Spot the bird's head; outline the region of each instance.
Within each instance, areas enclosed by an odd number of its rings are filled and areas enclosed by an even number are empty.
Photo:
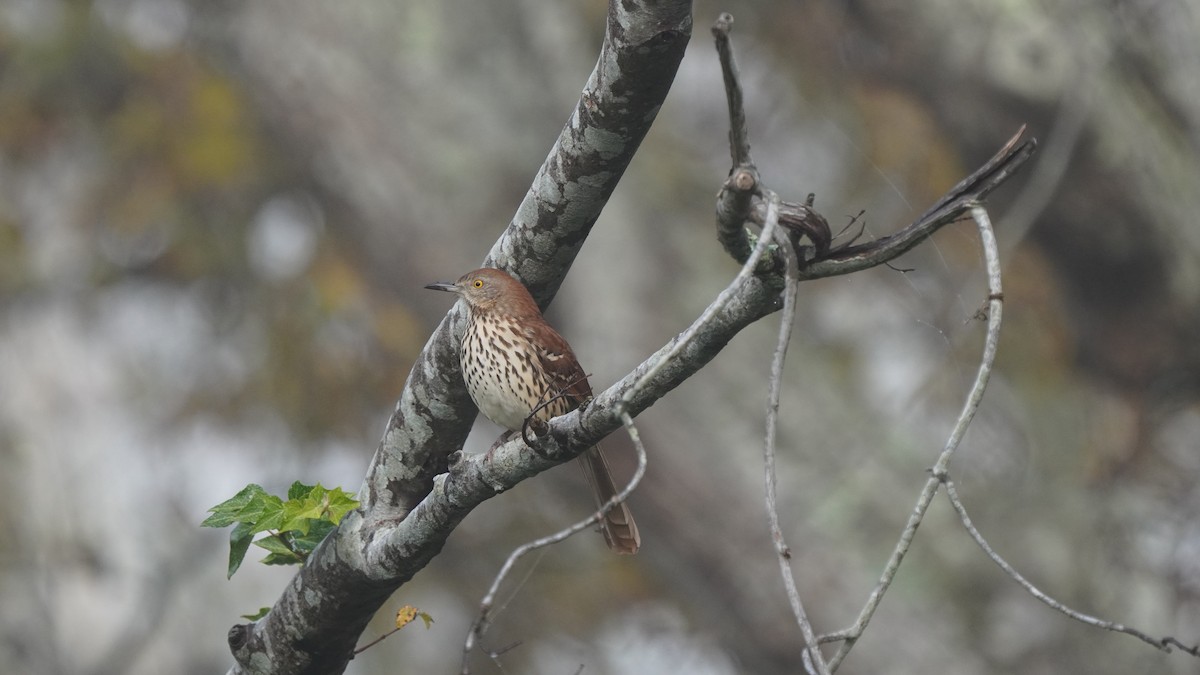
[[[532,310],[538,312],[536,304],[525,287],[508,273],[498,269],[482,268],[466,273],[455,282],[440,282],[427,285],[427,289],[452,292],[463,298],[474,312],[485,312],[499,309],[509,314],[520,315]]]

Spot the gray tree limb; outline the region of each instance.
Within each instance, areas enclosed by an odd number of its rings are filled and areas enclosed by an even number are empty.
[[[475,483],[472,471],[457,471],[450,485],[469,489],[449,491],[450,501],[438,499],[447,481],[433,480],[446,472],[450,455],[462,447],[476,415],[459,375],[453,336],[460,334],[463,316],[457,307],[435,330],[413,368],[359,493],[362,504],[321,544],[279,598],[268,615],[255,623],[233,626],[228,638],[236,663],[230,673],[342,673],[365,626],[385,600],[439,552],[447,536],[472,507],[497,491]],[[661,2],[610,1],[607,28],[599,59],[572,116],[564,128],[514,218],[489,257],[490,264],[508,269],[524,281],[542,305],[548,304],[655,117],[671,85],[691,32],[691,4],[686,0]],[[540,461],[523,475],[531,475],[551,465]]]
[[[230,673],[341,673],[364,627],[386,599],[438,554],[450,533],[474,507],[525,479],[572,458],[622,425],[622,414],[635,416],[705,366],[741,329],[781,308],[785,269],[771,263],[740,274],[694,325],[580,410],[552,420],[546,433],[529,448],[518,436],[486,456],[463,456],[460,451],[477,413],[464,387],[455,350],[466,317],[457,305],[436,329],[415,363],[360,491],[361,507],[347,516],[310,557],[265,618],[231,628],[228,639],[236,662]],[[523,281],[543,307],[549,303],[657,113],[671,85],[691,31],[691,2],[610,1],[606,35],[598,62],[577,105],[513,219],[489,255],[487,264],[509,270]],[[986,172],[993,180],[965,181],[901,236],[902,246],[890,241],[832,251],[800,278],[831,275],[886,262],[955,217],[1010,175],[1033,151],[1029,140],[1013,152],[1013,143],[1002,152],[1001,169]],[[752,203],[737,194],[748,191],[761,201],[765,189],[756,181],[728,184],[722,198],[737,200],[743,212]],[[789,245],[782,236],[768,243]]]

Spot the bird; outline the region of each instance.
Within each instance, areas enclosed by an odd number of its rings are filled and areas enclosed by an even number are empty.
[[[426,289],[451,292],[466,302],[468,321],[459,346],[460,367],[470,397],[485,417],[508,431],[496,444],[525,428],[528,417],[540,422],[568,413],[591,399],[592,393],[586,374],[567,341],[545,321],[538,306],[525,286],[507,272],[493,268],[482,268],[466,273],[454,282],[441,282],[425,285]],[[640,549],[640,534],[628,506],[622,501],[606,512],[601,522],[601,529],[609,549],[619,554],[634,554]],[[578,457],[599,509],[619,493],[600,447],[596,444]]]

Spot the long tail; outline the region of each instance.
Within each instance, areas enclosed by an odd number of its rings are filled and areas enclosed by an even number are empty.
[[[602,530],[607,544],[611,550],[618,554],[636,554],[640,547],[640,535],[632,514],[623,501],[607,512],[602,521]],[[602,506],[619,493],[615,485],[607,463],[599,446],[594,446],[579,457],[580,464],[596,498],[597,508]]]

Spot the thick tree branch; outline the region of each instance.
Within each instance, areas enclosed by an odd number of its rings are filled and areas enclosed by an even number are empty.
[[[343,671],[361,631],[380,605],[439,552],[448,535],[475,506],[529,477],[572,458],[621,425],[623,415],[635,416],[705,366],[741,329],[780,308],[785,279],[780,255],[769,246],[788,242],[772,235],[768,226],[752,252],[739,252],[747,266],[695,324],[582,409],[555,419],[532,449],[518,437],[485,456],[464,456],[459,452],[476,414],[463,386],[455,349],[464,316],[457,306],[435,331],[414,366],[361,490],[362,508],[348,516],[316,550],[264,620],[231,628],[229,639],[237,664],[231,672],[278,673],[335,673]],[[691,30],[690,3],[612,1],[602,54],[581,99],[512,222],[491,252],[488,263],[511,271],[527,284],[543,307],[549,302],[666,96]],[[927,219],[944,225],[964,207],[958,197],[985,193],[1009,175],[1032,150],[1028,151],[939,202]],[[876,249],[848,249],[814,275],[810,266],[802,277],[824,276],[884,262],[915,244],[881,245]],[[754,179],[746,190],[757,200],[766,193]],[[737,211],[739,229],[747,219],[744,201]],[[919,232],[917,241],[936,228]]]
[[[449,456],[463,445],[476,414],[463,385],[455,352],[456,336],[461,334],[463,314],[457,306],[434,332],[412,370],[359,494],[364,506],[350,515],[317,549],[264,619],[230,629],[229,642],[237,663],[234,673],[341,673],[363,628],[385,599],[439,552],[446,536],[467,511],[427,509],[419,519],[405,516],[434,489],[434,477],[446,472]],[[669,89],[690,36],[691,10],[689,1],[650,2],[612,0],[601,55],[576,108],[514,218],[488,258],[522,278],[543,306],[552,298],[584,240],[650,126]],[[396,524],[421,525],[411,538],[395,535]]]

